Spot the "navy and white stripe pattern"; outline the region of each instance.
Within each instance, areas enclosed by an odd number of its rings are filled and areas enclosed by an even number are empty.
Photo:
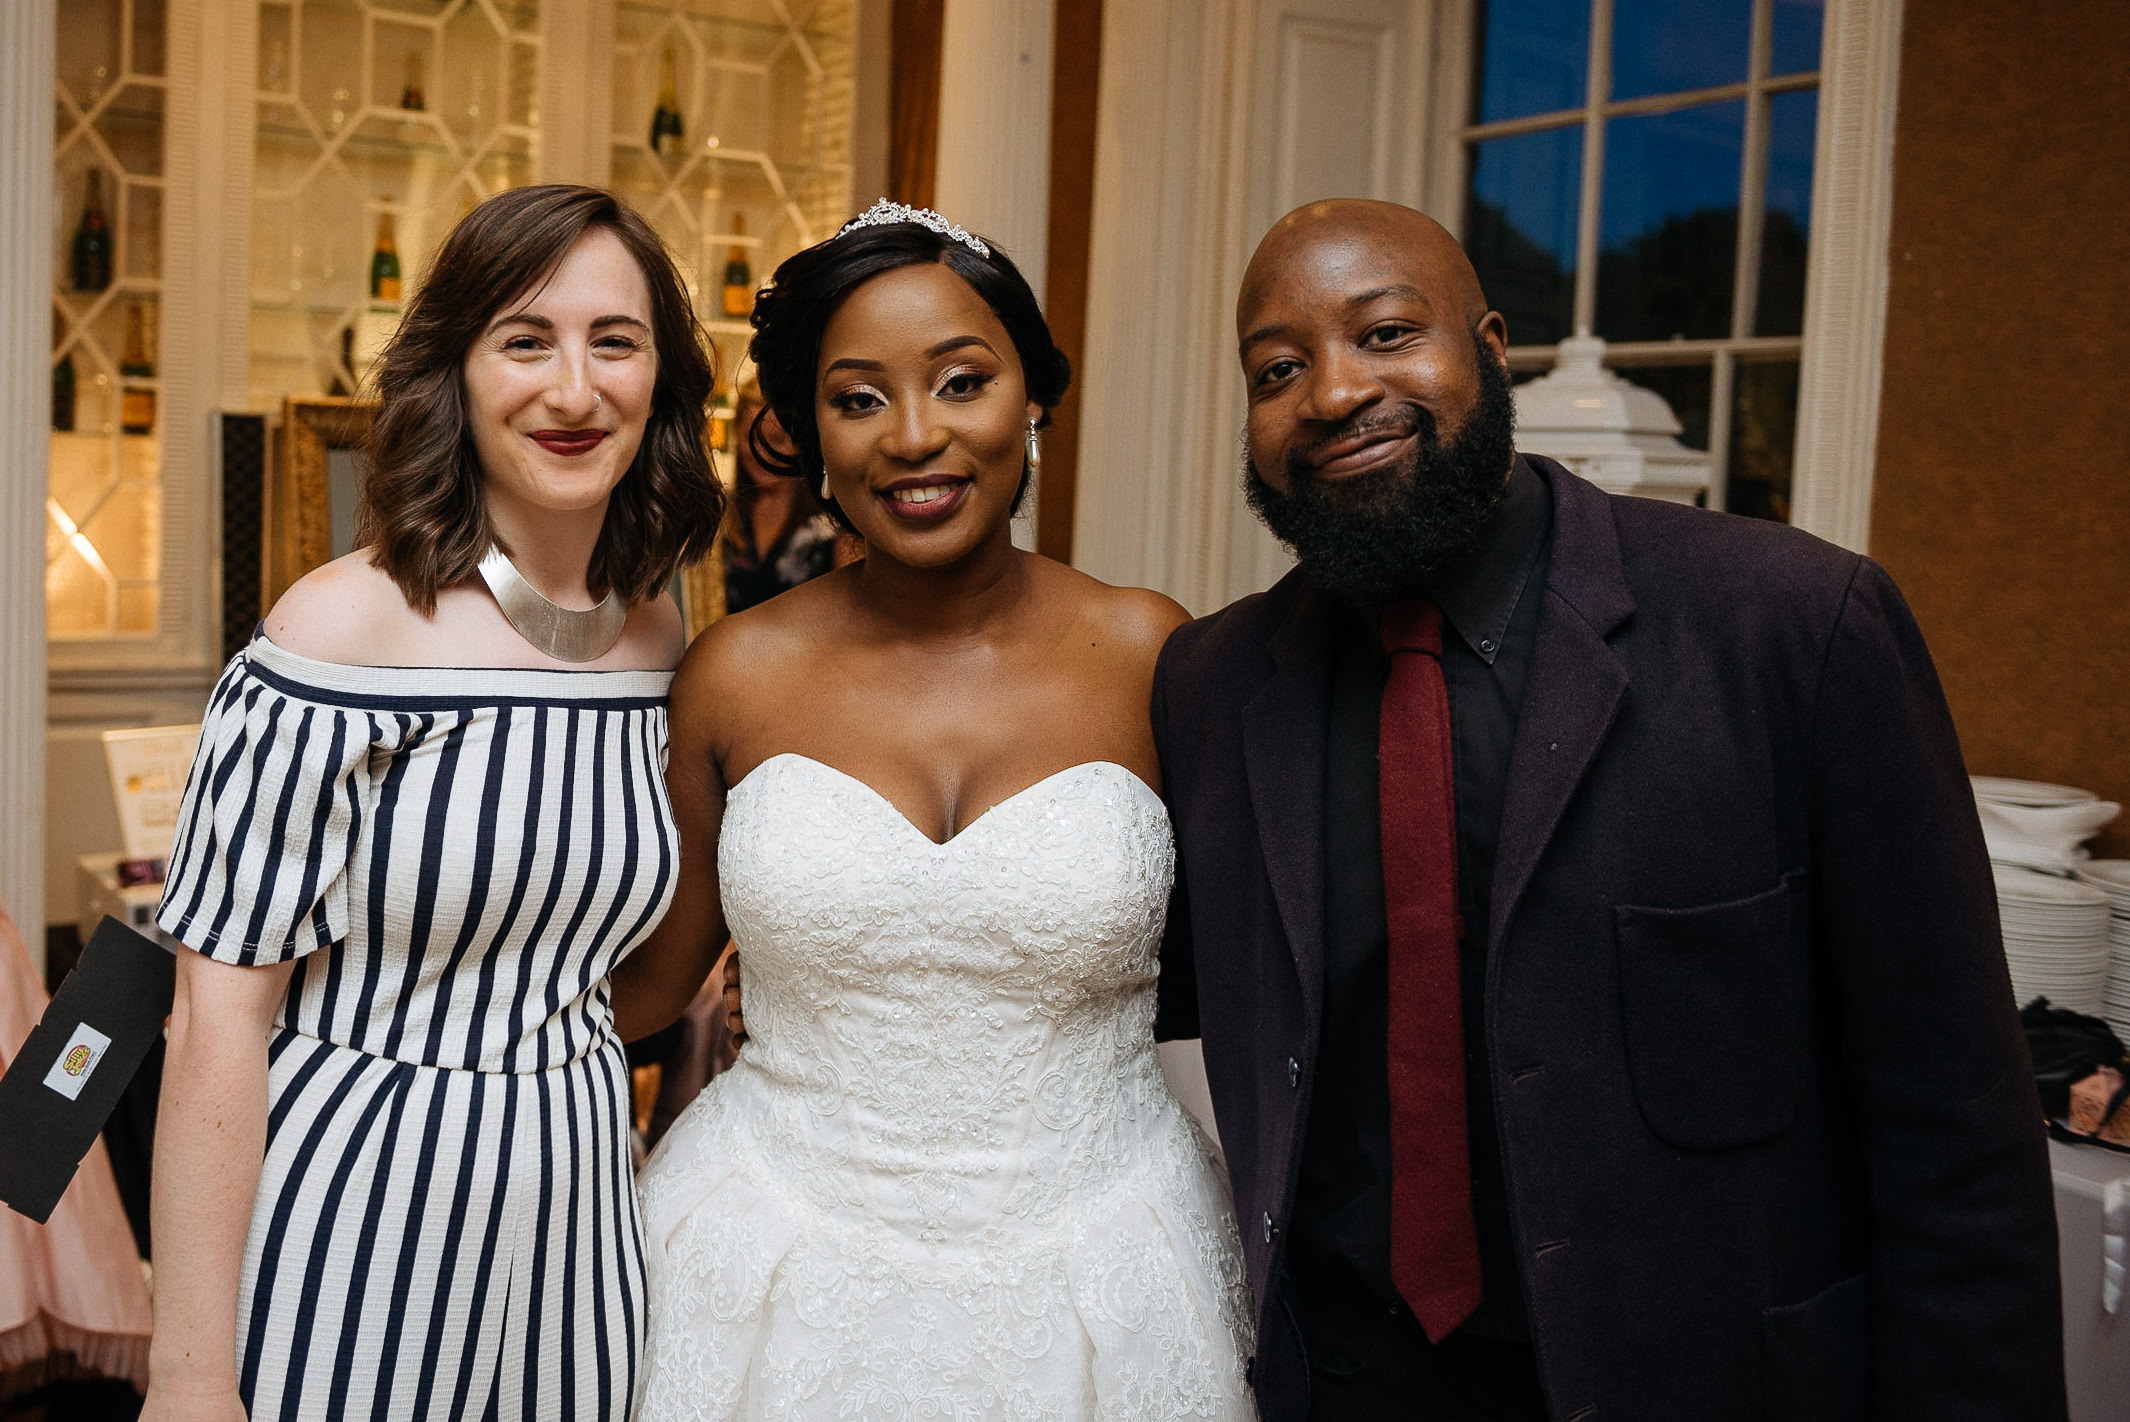
[[[233,965],[298,960],[271,1047],[269,1142],[245,1256],[237,1333],[241,1390],[254,1418],[625,1419],[636,1387],[644,1319],[642,1240],[628,1154],[629,1076],[611,1021],[605,977],[665,912],[677,870],[677,840],[664,787],[667,673],[353,667],[301,658],[259,638],[233,660],[213,693],[188,785],[158,924],[191,948]]]

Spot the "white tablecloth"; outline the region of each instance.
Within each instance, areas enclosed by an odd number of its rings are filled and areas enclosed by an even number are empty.
[[[2103,1195],[2109,1181],[2130,1179],[2130,1155],[2052,1141],[2049,1146],[2054,1176],[2064,1296],[2065,1351],[2071,1422],[2130,1422],[2130,1297],[2126,1297],[2116,1314],[2110,1315],[2103,1306]]]

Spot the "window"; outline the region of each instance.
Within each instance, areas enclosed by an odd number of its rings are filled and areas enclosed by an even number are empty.
[[[1492,305],[1508,319],[1512,369],[1532,375],[1551,365],[1554,342],[1581,331],[1607,340],[1606,364],[1666,398],[1683,423],[1683,441],[1713,454],[1710,506],[1787,521],[1790,511],[1819,84],[1823,0],[1476,0],[1471,110],[1457,135],[1466,170],[1462,234]]]
[[[154,637],[162,618],[163,435],[155,355],[161,302],[166,28],[163,0],[83,0],[66,8],[58,29],[54,162],[60,222],[55,235],[52,304],[52,406],[46,523],[46,611],[48,636],[56,642],[108,643]]]

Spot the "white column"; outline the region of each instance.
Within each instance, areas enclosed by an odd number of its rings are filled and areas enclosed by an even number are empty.
[[[1041,301],[1046,268],[1054,18],[1054,0],[946,0],[944,25],[935,205],[948,218],[993,240],[1011,257]],[[1016,545],[1032,550],[1039,489],[1031,488],[1013,528]]]
[[[1152,587],[1176,598],[1197,615],[1229,601],[1234,529],[1247,515],[1237,494],[1240,383],[1233,363],[1232,308],[1246,254],[1248,91],[1254,9],[1206,0],[1137,0],[1105,9],[1086,332],[1082,369],[1082,416],[1073,563],[1104,582]]]
[[[167,9],[167,90],[159,369],[162,373],[163,461],[162,554],[166,567],[184,570],[182,578],[166,582],[161,620],[166,640],[142,686],[195,690],[202,701],[220,661],[220,452],[214,412],[249,407],[249,335],[255,104],[252,84],[258,45],[258,6],[241,0],[172,0]]]
[[[1054,19],[1053,0],[948,0],[945,8],[935,204],[940,212],[974,232],[985,233],[1005,249],[1041,298],[1046,264]]]
[[[570,182],[605,187],[611,179],[612,65],[615,15],[613,0],[581,0],[575,5],[551,3],[542,7],[540,22],[541,55],[538,76],[537,173],[540,182]],[[583,115],[580,122],[565,125],[562,115]]]
[[[1899,0],[1829,0],[1824,23],[1821,81],[1796,448],[1792,480],[1793,524],[1857,552],[1868,548],[1885,327],[1902,5]]]
[[[10,255],[0,266],[0,899],[20,927],[41,975],[43,961],[46,654],[44,575],[44,539],[49,425],[53,159],[56,0],[14,0],[0,7],[0,250]]]

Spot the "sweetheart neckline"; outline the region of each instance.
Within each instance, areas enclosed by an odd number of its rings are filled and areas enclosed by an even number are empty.
[[[1098,758],[1075,763],[1052,773],[996,801],[945,840],[934,840],[889,798],[868,782],[825,761],[797,752],[778,752],[764,759],[727,789],[728,799],[774,761],[789,759],[813,765],[864,791],[925,843],[937,849],[945,849],[957,843],[1000,809],[1075,771],[1104,767],[1119,771],[1166,812],[1166,805],[1158,793],[1136,772],[1116,761]]]

